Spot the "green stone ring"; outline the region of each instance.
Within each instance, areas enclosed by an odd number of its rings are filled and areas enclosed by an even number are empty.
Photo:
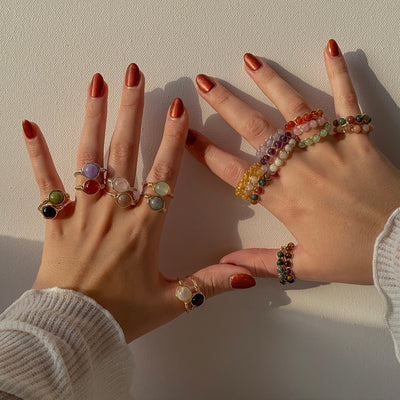
[[[146,193],[142,195],[146,199],[149,206],[153,211],[157,211],[166,212],[165,202],[166,201],[162,198],[167,196],[172,198],[173,196],[170,187],[166,182],[161,181],[156,183],[148,182],[143,185],[143,192],[147,187],[152,189],[155,193],[155,195],[148,194]]]
[[[38,207],[39,211],[45,219],[53,219],[57,216],[58,212],[62,210],[70,202],[70,198],[69,194],[64,192],[60,190],[52,190],[48,196]]]

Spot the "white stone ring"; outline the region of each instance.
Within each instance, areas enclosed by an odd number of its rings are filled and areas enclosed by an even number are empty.
[[[201,291],[196,281],[192,278],[190,278],[193,284],[193,289],[185,285],[182,280],[178,278],[178,287],[176,288],[175,295],[178,299],[184,303],[186,312],[188,312],[193,309],[198,307],[204,303],[205,299],[205,295]]]
[[[131,206],[135,206],[137,204],[137,200],[135,197],[133,192],[137,191],[137,189],[133,187],[129,184],[128,180],[122,177],[116,177],[114,178],[108,178],[107,183],[116,193],[106,191],[105,193],[113,197],[114,197],[116,203],[119,207],[124,208]]]

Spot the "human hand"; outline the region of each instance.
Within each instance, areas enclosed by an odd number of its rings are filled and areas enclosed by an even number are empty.
[[[54,219],[47,220],[42,261],[33,288],[40,289],[56,286],[81,292],[93,298],[113,315],[122,328],[128,342],[176,317],[185,311],[184,303],[176,298],[177,280],[168,279],[160,273],[158,249],[165,217],[165,213],[152,210],[142,195],[135,207],[121,208],[116,204],[115,199],[101,191],[91,195],[77,189],[75,200],[64,207]],[[131,64],[127,70],[118,117],[110,146],[107,168],[109,177],[125,177],[133,187],[135,179],[144,100],[144,76],[135,64]],[[169,109],[161,144],[146,182],[167,182],[173,192],[176,183],[188,129],[188,113],[180,99],[175,99]],[[96,74],[88,88],[85,117],[77,157],[77,166],[79,170],[87,163],[96,163],[102,166],[107,108],[107,86],[100,74]],[[66,191],[54,165],[43,135],[37,125],[24,120],[25,141],[41,196],[45,198],[55,189]],[[246,268],[233,266],[216,266],[203,269],[182,281],[192,289],[193,284],[190,278],[194,278],[206,298],[234,288],[254,286],[255,282]],[[86,180],[78,173],[76,180],[78,187]],[[164,197],[166,209],[170,206],[170,197]],[[148,187],[144,191],[150,195],[155,193]],[[106,190],[112,192],[108,184]]]
[[[392,211],[400,205],[400,174],[378,150],[367,135],[354,133],[340,139],[330,135],[309,148],[296,149],[287,163],[265,188],[260,203],[283,223],[294,236],[298,244],[294,250],[294,271],[297,278],[305,280],[367,284],[372,284],[372,259],[374,242]],[[199,94],[245,139],[257,150],[276,129],[267,118],[232,94],[218,80],[200,74],[196,79]],[[261,58],[246,54],[245,59],[245,70],[263,92],[276,106],[287,121],[311,111],[306,101]],[[219,148],[203,135],[195,131],[190,131],[187,148],[191,154],[227,183],[235,188],[249,166],[246,161]],[[333,94],[336,116],[340,117],[355,116],[360,113],[356,95],[349,76],[344,58],[335,41],[330,40],[324,51],[325,63]],[[228,254],[221,259],[219,263],[245,266],[254,276],[267,277],[277,277],[276,249],[244,249]],[[309,137],[319,131],[311,131],[302,135]]]

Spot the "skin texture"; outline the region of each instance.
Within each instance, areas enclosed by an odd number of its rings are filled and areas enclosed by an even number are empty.
[[[372,259],[374,242],[391,213],[400,205],[400,174],[373,144],[367,134],[349,134],[339,140],[332,135],[304,150],[296,149],[279,174],[265,190],[265,195],[260,204],[278,218],[294,236],[298,245],[294,251],[294,271],[297,278],[306,280],[363,284],[372,284]],[[207,76],[214,85],[211,90],[204,91],[204,77],[198,87],[198,93],[207,102],[246,140],[256,149],[276,130],[268,117],[253,109],[231,93],[214,78]],[[247,53],[244,66],[246,72],[255,83],[276,106],[287,121],[311,111],[312,107],[260,57],[251,57]],[[249,163],[219,148],[199,132],[191,131],[191,144],[187,144],[188,151],[224,181],[235,187],[248,167]],[[344,58],[339,48],[333,53],[331,40],[324,50],[325,63],[333,94],[337,118],[361,113],[347,69]],[[244,266],[256,277],[276,277],[276,249],[243,249],[223,256],[219,263]],[[302,135],[308,137],[317,132],[311,131]],[[255,70],[255,58],[261,66]]]
[[[127,343],[185,312],[185,304],[174,296],[178,281],[169,279],[160,273],[158,266],[158,248],[166,213],[151,210],[143,197],[135,208],[119,208],[112,197],[103,193],[88,195],[77,189],[75,199],[60,212],[54,220],[47,220],[42,261],[33,288],[38,289],[56,287],[76,290],[90,296],[110,312],[122,327]],[[111,177],[125,177],[133,185],[135,178],[144,99],[144,75],[130,64],[125,77],[119,114],[111,141],[108,161],[106,165]],[[166,181],[174,191],[188,130],[188,113],[180,99],[175,99],[167,113],[163,138],[146,182]],[[87,90],[86,110],[77,158],[77,170],[89,161],[103,165],[105,128],[107,113],[107,86],[100,74],[95,74]],[[54,165],[43,135],[36,124],[24,121],[25,141],[35,177],[39,187],[41,199],[45,199],[53,189],[66,191]],[[236,283],[241,280],[255,282],[248,270],[241,266],[216,266],[201,269],[192,275],[207,298],[231,289],[231,279]],[[86,179],[79,173],[76,177],[76,185],[82,184]],[[187,276],[183,282],[192,288],[191,280]],[[170,206],[171,198],[165,196],[166,208]],[[148,187],[146,193],[154,193]]]

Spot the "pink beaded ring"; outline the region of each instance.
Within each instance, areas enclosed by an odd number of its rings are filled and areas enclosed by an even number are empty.
[[[122,177],[117,177],[113,178],[107,178],[107,184],[116,192],[112,192],[106,191],[105,193],[113,197],[117,205],[122,208],[126,208],[130,206],[136,206],[137,202],[133,192],[137,191],[137,189],[130,186],[128,180]]]
[[[105,176],[108,171],[104,168],[100,167],[97,163],[89,162],[84,165],[83,168],[74,172],[75,176],[80,174],[87,178],[89,178],[82,184],[74,186],[76,190],[82,190],[84,193],[92,195],[97,193],[105,188],[105,180],[106,182]],[[96,181],[101,175],[100,182]]]

